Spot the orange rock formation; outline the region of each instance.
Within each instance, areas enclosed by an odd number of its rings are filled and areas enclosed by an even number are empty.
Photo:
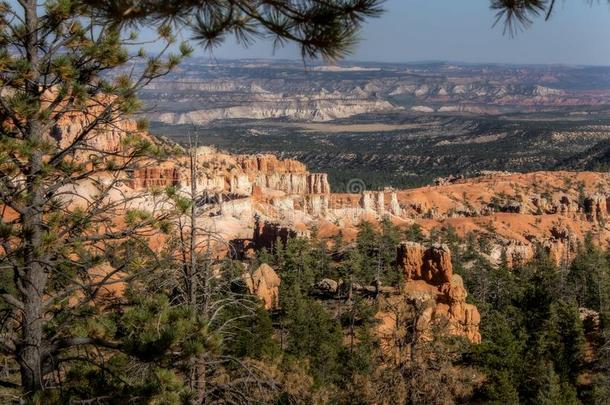
[[[250,293],[257,296],[263,303],[266,309],[271,310],[277,309],[279,306],[279,288],[281,281],[276,272],[268,265],[263,263],[252,273],[246,273],[243,275],[243,279]]]
[[[382,352],[388,361],[402,361],[410,357],[412,345],[419,341],[433,338],[433,334],[445,334],[464,337],[473,343],[479,343],[482,339],[479,331],[480,317],[477,307],[466,302],[467,292],[459,275],[453,274],[450,251],[446,245],[435,244],[427,248],[420,244],[411,242],[402,242],[397,249],[397,264],[403,272],[405,283],[398,294],[380,296],[380,310],[376,315],[378,322],[376,331],[380,341]]]
[[[467,292],[459,275],[453,273],[450,249],[445,245],[436,244],[428,248],[420,244],[411,242],[402,242],[397,249],[397,264],[402,270],[406,281],[403,294],[407,297],[420,301],[424,308],[417,321],[417,328],[423,335],[435,323],[447,322],[447,329],[450,334],[464,336],[474,343],[480,342],[481,337],[479,331],[480,316],[476,306],[466,303]]]

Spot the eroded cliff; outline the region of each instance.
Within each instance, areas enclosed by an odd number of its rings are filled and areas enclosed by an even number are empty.
[[[265,229],[283,229],[304,236],[315,227],[324,238],[341,232],[349,240],[355,233],[355,226],[364,220],[376,222],[386,217],[399,226],[420,225],[425,234],[437,229],[453,228],[462,238],[470,234],[486,239],[490,246],[487,255],[492,262],[498,262],[504,254],[510,266],[525,262],[533,256],[536,246],[542,246],[556,262],[569,261],[585,234],[591,233],[601,245],[610,237],[610,229],[607,224],[610,177],[607,173],[583,172],[538,172],[532,173],[482,172],[478,177],[439,179],[434,186],[405,190],[362,191],[354,194],[339,194],[331,192],[326,173],[309,173],[304,164],[294,160],[278,158],[272,155],[232,155],[207,147],[200,147],[194,153],[195,171],[190,171],[190,158],[184,149],[173,146],[175,152],[161,161],[149,159],[128,168],[120,185],[123,193],[147,193],[152,190],[171,186],[187,195],[191,190],[193,172],[201,222],[217,230],[227,241],[238,240],[253,240],[256,227],[255,220],[274,225]],[[155,138],[138,130],[133,120],[121,120],[87,140],[87,149],[116,153],[125,147],[127,138],[137,135],[152,143],[162,143]],[[78,115],[68,117],[50,134],[60,145],[67,146],[94,115],[90,117]],[[145,207],[146,199],[139,201]],[[87,192],[85,186],[79,192]]]

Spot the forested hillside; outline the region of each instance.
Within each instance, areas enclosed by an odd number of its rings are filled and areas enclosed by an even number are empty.
[[[54,401],[78,403],[88,398],[107,398],[112,391],[111,402],[121,403],[131,397],[143,402],[174,403],[185,401],[193,394],[182,377],[191,360],[204,356],[209,399],[240,403],[454,403],[459,402],[557,404],[604,403],[609,392],[608,321],[610,298],[610,253],[597,249],[589,238],[582,244],[573,263],[558,268],[541,251],[532,262],[510,270],[506,265],[492,266],[480,255],[487,247],[473,236],[460,240],[450,228],[425,236],[416,225],[403,231],[384,221],[378,226],[363,222],[354,243],[344,243],[339,235],[331,241],[295,238],[276,242],[271,250],[263,250],[246,265],[253,270],[266,262],[280,278],[278,299],[266,310],[256,296],[248,295],[240,281],[245,270],[242,263],[228,260],[217,263],[220,277],[209,287],[209,304],[217,309],[215,317],[203,324],[184,307],[175,274],[168,270],[158,271],[130,284],[125,291],[126,309],[115,313],[92,306],[81,314],[75,327],[100,339],[124,337],[125,354],[108,354],[103,368],[87,364],[86,356],[61,372],[61,389],[37,398],[40,403]],[[470,301],[481,311],[481,344],[471,344],[468,339],[446,335],[438,324],[424,338],[408,327],[418,315],[418,303],[412,300],[400,320],[406,329],[392,341],[396,354],[390,355],[379,339],[377,315],[389,301],[383,298],[390,287],[400,288],[406,280],[396,263],[396,246],[402,239],[424,243],[445,242],[452,253],[454,271],[463,277]],[[361,287],[374,284],[380,280],[378,290],[366,290]],[[11,362],[5,359],[5,372],[10,374]]]

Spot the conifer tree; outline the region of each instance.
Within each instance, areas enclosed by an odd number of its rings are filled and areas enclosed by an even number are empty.
[[[144,158],[162,155],[163,149],[136,129],[122,131],[125,115],[138,110],[137,92],[151,81],[171,71],[193,50],[188,42],[176,44],[178,30],[207,48],[218,45],[230,34],[246,45],[262,35],[270,35],[278,46],[290,41],[299,45],[303,57],[338,58],[349,52],[363,19],[380,14],[379,0],[346,0],[287,2],[239,0],[168,2],[164,0],[126,1],[102,0],[20,0],[0,3],[0,199],[2,218],[0,223],[1,263],[3,278],[13,281],[0,292],[6,313],[1,326],[0,351],[18,362],[21,377],[14,383],[29,399],[58,385],[58,365],[71,363],[65,354],[78,348],[86,349],[123,350],[124,344],[87,334],[75,336],[71,327],[81,308],[89,308],[105,285],[128,279],[152,263],[132,253],[134,244],[144,241],[136,237],[167,229],[159,207],[151,203],[144,209],[110,197]],[[106,150],[95,141],[103,132],[116,134],[123,138],[119,150]],[[127,50],[153,43],[162,44],[159,54],[147,54],[145,48],[133,55]],[[91,272],[94,266],[112,261],[113,271],[99,277]],[[137,32],[145,27],[151,28],[158,36],[152,39],[137,39]],[[93,192],[87,200],[76,203],[82,196],[84,181]],[[80,123],[67,132],[66,123]]]
[[[504,28],[504,33],[514,36],[523,30],[531,26],[535,19],[540,18],[547,20],[551,18],[555,11],[556,5],[560,3],[558,0],[490,0],[490,6],[496,13],[495,25],[503,22]],[[592,2],[587,0],[588,4]]]

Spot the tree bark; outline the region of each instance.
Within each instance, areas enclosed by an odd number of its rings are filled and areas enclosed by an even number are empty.
[[[43,301],[47,280],[47,276],[42,264],[42,256],[43,212],[44,200],[39,175],[42,165],[42,153],[34,152],[30,160],[29,168],[31,172],[27,177],[29,200],[28,208],[22,220],[24,237],[23,242],[23,255],[24,263],[19,280],[19,287],[23,296],[22,326],[22,336],[21,343],[18,348],[18,357],[21,370],[22,383],[27,393],[32,393],[42,389],[42,362],[43,338],[42,334],[44,313]],[[32,128],[33,137],[40,137],[36,133],[41,128],[35,123]]]
[[[43,125],[35,113],[26,121],[27,135],[26,140],[33,149],[27,164],[26,182],[28,194],[27,199],[27,207],[21,219],[23,227],[23,267],[17,277],[18,287],[23,297],[23,307],[21,321],[21,340],[17,348],[17,357],[20,368],[22,385],[28,396],[32,396],[43,388],[43,374],[42,365],[43,339],[44,295],[47,282],[47,276],[42,264],[43,253],[42,248],[44,195],[42,178],[43,154],[38,146],[43,137]],[[24,14],[26,26],[25,41],[26,58],[30,64],[25,87],[27,94],[35,100],[40,101],[38,61],[38,24],[37,5],[35,0],[29,0],[24,3]]]

